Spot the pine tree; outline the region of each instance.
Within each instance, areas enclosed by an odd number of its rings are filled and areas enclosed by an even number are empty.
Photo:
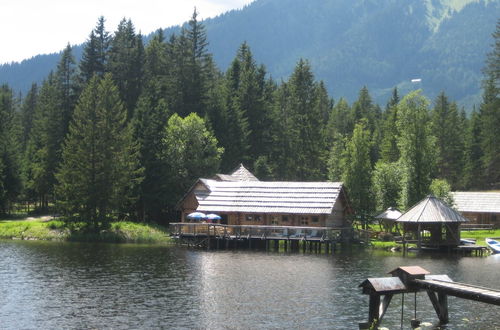
[[[88,81],[95,75],[102,77],[106,71],[106,68],[108,57],[109,46],[111,37],[107,31],[106,31],[104,26],[105,20],[102,15],[98,20],[96,27],[91,32],[87,41],[84,45],[82,59],[79,65],[80,73],[79,78],[82,89]]]
[[[128,119],[132,118],[134,109],[142,89],[144,57],[144,47],[141,35],[136,35],[134,26],[130,20],[122,19],[111,41],[108,56],[108,60],[106,64],[107,71],[112,74],[116,85],[120,91],[121,99],[123,100],[128,112]]]
[[[23,153],[25,151],[27,146],[30,135],[31,130],[33,126],[33,119],[37,103],[38,95],[38,87],[36,83],[33,83],[31,87],[23,101],[21,109],[21,123],[23,131],[21,140]]]
[[[56,190],[58,199],[58,207],[67,217],[76,216],[85,221],[96,230],[107,223],[114,212],[122,211],[134,201],[133,186],[139,183],[141,179],[136,145],[133,143],[131,126],[126,124],[126,112],[116,87],[113,83],[111,75],[107,74],[100,80],[97,75],[91,79],[81,95],[75,110],[69,133],[63,149],[63,161],[57,175],[58,185]]]
[[[432,130],[436,138],[437,170],[438,177],[447,180],[455,190],[459,186],[462,175],[462,168],[464,167],[465,157],[464,151],[465,147],[464,130],[461,124],[456,103],[450,103],[443,91],[436,99],[435,106],[431,113],[431,120]]]
[[[474,110],[470,116],[470,121],[466,132],[466,157],[465,164],[464,185],[466,189],[477,190],[482,189],[484,184],[484,176],[482,164],[483,152],[481,146],[481,123],[480,114]]]
[[[400,100],[397,88],[394,88],[392,96],[387,105],[384,115],[382,138],[380,150],[380,156],[382,160],[387,163],[397,162],[400,156],[399,151],[397,144],[397,131],[396,123],[398,119],[397,106]]]
[[[16,119],[15,104],[12,91],[6,84],[0,87],[0,214],[4,214],[10,212],[12,203],[16,200],[21,191],[21,183],[19,167],[19,149],[18,132],[19,127]]]
[[[62,130],[61,143],[68,130],[69,125],[78,96],[78,84],[76,70],[76,63],[73,55],[71,46],[68,44],[63,53],[57,67],[55,75],[56,85],[59,93],[62,119]]]
[[[499,132],[500,122],[500,30],[500,18],[497,23],[495,32],[492,34],[494,43],[493,48],[487,56],[486,66],[484,69],[485,76],[483,84],[483,101],[480,107],[481,133],[482,165],[484,173],[485,185],[484,187],[488,189],[496,189],[500,187],[500,136]]]
[[[24,169],[24,176],[27,178],[26,187],[28,191],[33,191],[38,200],[40,208],[46,210],[51,199],[55,182],[55,172],[60,163],[61,155],[61,146],[64,136],[65,127],[63,127],[63,117],[60,94],[53,73],[42,84],[34,116],[33,123],[25,159],[27,165]]]

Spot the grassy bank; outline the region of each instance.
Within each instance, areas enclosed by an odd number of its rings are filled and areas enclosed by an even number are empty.
[[[486,246],[485,239],[485,238],[500,237],[500,229],[495,229],[497,230],[490,230],[468,231],[462,231],[461,234],[461,238],[467,238],[476,239],[476,243],[477,245]]]
[[[466,238],[475,239],[477,245],[482,246],[486,246],[485,238],[495,237],[500,238],[500,228],[495,230],[491,230],[469,231],[461,231],[461,238]],[[397,243],[393,241],[371,240],[370,245],[373,249],[388,250],[395,248],[402,248],[401,244],[397,244]]]
[[[76,241],[99,242],[130,243],[170,243],[171,239],[168,232],[164,227],[153,224],[126,222],[113,222],[108,229],[102,230],[98,232],[86,230],[83,223],[73,223],[69,225],[59,220],[49,220],[41,218],[42,219],[4,220],[0,220],[0,238],[7,239],[40,240]]]

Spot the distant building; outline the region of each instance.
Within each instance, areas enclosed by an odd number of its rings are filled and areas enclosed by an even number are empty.
[[[454,200],[455,208],[460,212],[474,224],[491,224],[496,228],[500,228],[500,191],[469,192],[451,192]]]
[[[330,227],[340,228],[350,226],[347,215],[352,213],[344,187],[341,182],[278,182],[260,181],[241,164],[237,169],[230,174],[217,174],[213,179],[206,179],[200,178],[191,188],[179,204],[182,216],[181,221],[186,222],[190,221],[186,216],[190,213],[196,211],[207,213],[216,213],[222,217],[219,223],[233,225],[260,225]]]

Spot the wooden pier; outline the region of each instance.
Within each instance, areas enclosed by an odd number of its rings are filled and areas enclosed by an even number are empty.
[[[272,250],[279,251],[281,247],[285,252],[290,251],[297,251],[321,253],[334,253],[338,243],[349,241],[359,238],[355,231],[351,228],[313,227],[283,226],[261,226],[239,225],[227,225],[212,223],[170,223],[171,236],[180,244],[207,249],[249,249]]]
[[[369,278],[360,284],[363,289],[363,293],[370,296],[369,303],[369,311],[368,322],[359,324],[360,329],[377,328],[386,312],[394,294],[403,294],[403,302],[405,293],[416,293],[422,291],[426,292],[438,317],[441,324],[445,324],[449,323],[448,302],[447,296],[451,296],[490,304],[500,306],[500,290],[482,287],[464,283],[454,282],[446,275],[430,275],[428,271],[418,266],[410,266],[408,267],[400,267],[390,272],[394,276],[383,278]],[[412,322],[412,326],[417,328],[419,321],[415,318]]]

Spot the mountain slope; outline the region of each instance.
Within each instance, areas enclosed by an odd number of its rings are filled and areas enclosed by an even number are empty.
[[[289,76],[299,58],[305,58],[310,61],[317,78],[324,80],[332,96],[337,99],[343,95],[352,101],[362,86],[366,85],[378,103],[384,104],[392,88],[397,85],[403,93],[415,88],[423,88],[425,94],[432,98],[443,90],[452,98],[469,107],[479,101],[480,92],[481,72],[486,54],[490,50],[491,38],[500,9],[500,0],[268,0],[258,0],[240,10],[233,11],[205,21],[210,43],[210,49],[218,66],[225,71],[242,42],[247,41],[258,62],[265,65],[272,76],[277,80]],[[57,55],[37,57],[19,64],[0,66],[0,82],[7,82],[16,89],[27,90],[33,80],[40,80],[56,65]],[[415,85],[409,82],[413,78],[421,78],[423,82]]]

